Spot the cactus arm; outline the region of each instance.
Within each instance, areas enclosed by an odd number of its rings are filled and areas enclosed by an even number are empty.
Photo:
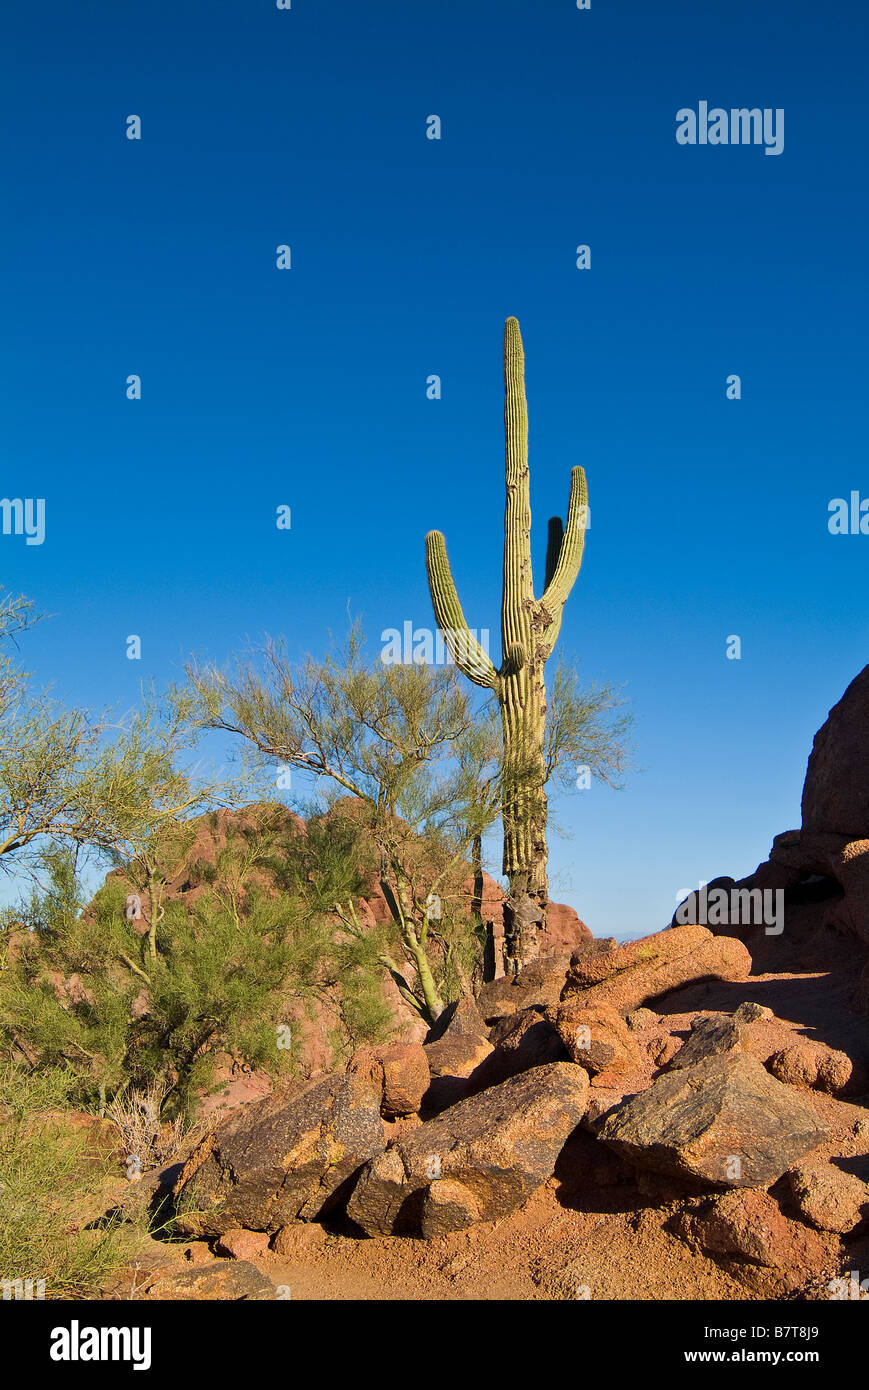
[[[524,352],[518,321],[509,317],[505,322],[504,342],[506,507],[505,514],[502,613],[502,648],[505,655],[518,645],[530,650],[532,608],[534,603],[530,536],[531,520],[528,459],[528,419],[524,380]]]
[[[469,630],[450,569],[444,536],[439,531],[431,531],[426,537],[426,565],[430,592],[437,624],[444,636],[444,640],[452,658],[464,675],[476,685],[494,689],[498,678],[494,665],[481,645]]]
[[[544,639],[551,651],[560,629],[563,607],[577,578],[583,558],[588,502],[587,484],[584,469],[576,466],[572,470],[567,521],[554,570],[540,601],[540,606],[544,620]]]
[[[525,667],[527,660],[526,648],[520,642],[512,645],[505,654],[500,673],[501,676],[517,675]]]

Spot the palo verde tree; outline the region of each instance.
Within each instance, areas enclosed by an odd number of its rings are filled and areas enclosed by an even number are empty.
[[[0,598],[0,869],[20,875],[40,865],[50,846],[128,864],[134,885],[154,900],[157,920],[160,914],[156,864],[167,861],[170,843],[181,840],[185,822],[215,805],[228,804],[233,792],[229,780],[206,780],[185,767],[198,732],[191,720],[192,694],[177,688],[159,697],[154,690],[144,691],[142,706],[125,718],[63,706],[46,691],[32,689],[28,675],[15,665],[3,647],[36,621],[30,601],[23,598]]]
[[[58,842],[73,850],[93,843],[98,836],[104,765],[102,749],[106,722],[79,709],[66,709],[46,691],[33,691],[28,675],[14,661],[9,650],[18,635],[38,622],[31,600],[6,595],[0,598],[0,870],[19,874],[38,863],[46,846]]]
[[[549,898],[546,783],[557,762],[588,749],[587,761],[606,781],[622,766],[624,754],[619,742],[626,725],[624,720],[607,729],[606,716],[619,701],[606,685],[583,697],[569,678],[560,681],[560,694],[566,698],[555,737],[547,740],[547,695],[544,670],[560,631],[564,606],[580,571],[589,509],[584,468],[572,469],[566,526],[558,519],[550,522],[544,593],[535,598],[532,572],[527,403],[524,382],[524,352],[517,319],[508,318],[505,325],[504,346],[506,498],[501,621],[502,661],[497,668],[469,629],[450,569],[443,533],[434,530],[426,536],[426,565],[435,618],[456,663],[469,681],[493,692],[500,709],[503,744],[502,820],[504,836],[503,869],[511,889],[505,907],[505,933],[509,966],[516,970],[536,956]]]
[[[196,831],[196,820],[210,810],[242,804],[249,788],[248,777],[203,776],[189,761],[202,730],[193,716],[198,703],[192,691],[174,687],[161,696],[152,689],[144,693],[142,706],[117,728],[114,739],[102,750],[98,766],[99,820],[93,841],[97,849],[108,855],[143,901],[146,922],[145,953],[150,967],[157,961],[160,927],[165,915],[166,886],[186,864]]]
[[[462,975],[461,953],[450,933],[474,845],[498,816],[498,733],[491,717],[473,707],[452,666],[396,665],[365,657],[360,631],[354,625],[344,650],[292,665],[283,646],[270,643],[260,657],[241,660],[233,673],[191,668],[191,680],[201,696],[203,725],[242,736],[259,757],[312,775],[318,787],[355,798],[352,814],[373,856],[376,875],[392,919],[394,948],[385,943],[378,950],[378,964],[389,972],[406,1002],[430,1023],[442,1012],[452,981]],[[362,946],[366,932],[352,900],[334,906],[345,932]]]
[[[32,1069],[60,1066],[75,1077],[78,1100],[101,1106],[123,1094],[144,1095],[153,1081],[170,1111],[185,1110],[208,1080],[217,1051],[228,1051],[253,1064],[279,1063],[274,1041],[286,982],[293,977],[307,929],[300,903],[258,892],[252,883],[242,896],[234,879],[203,888],[190,909],[167,890],[180,871],[189,872],[191,851],[207,813],[246,799],[247,778],[207,777],[190,761],[202,728],[191,721],[192,692],[172,689],[164,695],[146,690],[140,707],[104,731],[100,746],[90,755],[88,786],[95,789],[92,820],[83,839],[48,828],[30,844],[27,859],[13,861],[36,886],[22,901],[0,913],[0,1048]],[[89,903],[78,873],[85,857],[117,868]],[[138,920],[128,920],[123,905],[131,888],[142,905]]]

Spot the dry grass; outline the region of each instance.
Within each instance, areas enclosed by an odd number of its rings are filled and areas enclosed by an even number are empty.
[[[111,1273],[126,1260],[133,1235],[132,1228],[116,1222],[98,1223],[95,1218],[102,1212],[101,1194],[109,1177],[117,1178],[117,1156],[107,1145],[95,1146],[92,1129],[69,1124],[64,1110],[66,1078],[58,1071],[33,1076],[14,1066],[0,1067],[0,1279],[45,1281],[45,1298],[83,1298],[95,1296]]]
[[[167,1092],[165,1084],[156,1078],[144,1089],[124,1093],[112,1101],[106,1109],[106,1116],[118,1129],[125,1152],[128,1178],[134,1178],[150,1168],[166,1162],[177,1150],[184,1135],[184,1122],[180,1116],[168,1125],[161,1120],[161,1113]]]

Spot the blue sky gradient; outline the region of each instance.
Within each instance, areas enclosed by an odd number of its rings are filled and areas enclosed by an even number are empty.
[[[773,834],[798,824],[801,783],[813,734],[869,654],[866,536],[831,536],[828,502],[869,486],[866,464],[866,7],[748,0],[714,8],[691,1],[594,0],[588,12],[565,0],[371,0],[295,0],[289,12],[266,0],[149,0],[147,6],[49,1],[8,14],[2,89],[3,496],[46,498],[46,543],[0,536],[0,580],[54,616],[24,640],[25,664],[70,702],[131,706],[143,679],[172,680],[193,652],[221,661],[265,632],[286,634],[292,651],[323,652],[327,631],[342,634],[348,600],[375,642],[384,628],[432,623],[423,563],[424,532],[444,529],[469,624],[490,629],[497,655],[503,510],[502,335],[506,315],[520,318],[527,358],[535,559],[541,584],[548,516],[565,511],[571,465],[587,467],[592,519],[583,571],[566,611],[560,647],[587,678],[623,683],[636,719],[636,770],[621,793],[596,786],[558,801],[552,851],[552,897],[572,903],[597,935],[638,935],[666,925],[679,892],[719,873],[746,874],[766,855]],[[676,111],[699,103],[784,109],[785,149],[677,145]],[[126,636],[142,636],[142,661],[126,660]],[[125,399],[128,374],[142,376],[142,400]],[[292,246],[292,270],[276,270],[275,248]],[[142,116],[142,141],[124,137],[130,113]],[[575,269],[577,244],[591,245],[591,270]],[[742,400],[725,399],[728,374],[741,375]],[[425,398],[429,373],[442,376],[442,400]],[[728,635],[741,635],[742,660],[725,659]],[[278,505],[292,507],[292,530],[276,530]],[[442,117],[442,140],[425,138],[429,114]]]

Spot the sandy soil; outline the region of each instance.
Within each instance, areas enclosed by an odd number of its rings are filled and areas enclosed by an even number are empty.
[[[307,1300],[562,1300],[579,1298],[632,1300],[748,1298],[749,1293],[705,1258],[693,1255],[681,1241],[661,1231],[658,1217],[621,1208],[630,1197],[611,1188],[608,1201],[589,1211],[568,1210],[558,1202],[555,1180],[532,1197],[522,1210],[496,1226],[488,1224],[430,1242],[398,1238],[353,1239],[315,1227],[300,1236],[297,1256],[268,1258],[257,1263],[274,1283],[288,1285],[292,1299]]]

